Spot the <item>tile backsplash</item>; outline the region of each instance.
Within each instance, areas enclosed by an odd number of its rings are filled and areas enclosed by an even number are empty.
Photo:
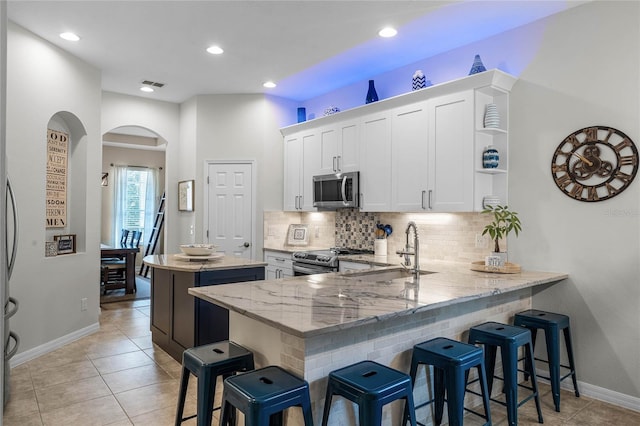
[[[406,228],[409,221],[414,221],[418,228],[421,258],[426,259],[465,262],[483,260],[493,247],[487,236],[485,247],[475,248],[476,237],[491,220],[490,216],[477,213],[381,213],[361,212],[356,209],[340,209],[334,212],[264,212],[264,248],[278,248],[285,247],[288,225],[294,223],[304,223],[309,224],[310,235],[309,248],[327,248],[335,246],[373,250],[374,246],[376,223],[389,224],[393,229],[392,234],[387,238],[388,256],[398,256],[394,253],[405,246],[406,240]],[[501,241],[501,247],[506,250],[506,243]],[[409,241],[413,243],[413,233]]]

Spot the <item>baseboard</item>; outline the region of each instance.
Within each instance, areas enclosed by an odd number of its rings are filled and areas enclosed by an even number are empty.
[[[635,411],[640,412],[640,398],[635,397],[587,383],[578,380],[578,385],[581,397],[582,395],[618,406]],[[570,391],[574,391],[572,380],[567,378],[561,382],[561,388]],[[549,372],[537,368],[537,376],[549,376]],[[549,383],[549,381],[544,379],[540,379],[540,382]]]
[[[100,326],[98,322],[97,322],[89,326],[36,347],[20,353],[16,354],[12,360],[11,358],[10,365],[12,368],[51,352],[79,339],[94,333],[99,330]]]

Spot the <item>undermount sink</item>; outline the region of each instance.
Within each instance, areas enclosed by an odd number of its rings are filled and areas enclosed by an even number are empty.
[[[346,279],[352,277],[356,278],[361,279],[365,278],[372,281],[389,281],[394,279],[407,278],[413,277],[413,274],[410,270],[400,269],[384,270],[368,270],[345,274]],[[432,274],[435,272],[429,271],[424,271],[422,270],[418,272],[420,276],[425,275]]]

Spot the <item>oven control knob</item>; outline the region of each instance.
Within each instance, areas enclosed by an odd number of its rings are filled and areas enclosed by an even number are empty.
[[[294,256],[296,258],[303,259],[307,257],[306,253],[295,253]]]

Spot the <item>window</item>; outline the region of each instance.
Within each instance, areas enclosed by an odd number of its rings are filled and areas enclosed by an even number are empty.
[[[113,241],[118,242],[123,228],[132,231],[142,231],[141,245],[146,240],[151,231],[157,205],[156,189],[157,171],[151,168],[121,166],[117,166],[115,172],[115,189]]]

